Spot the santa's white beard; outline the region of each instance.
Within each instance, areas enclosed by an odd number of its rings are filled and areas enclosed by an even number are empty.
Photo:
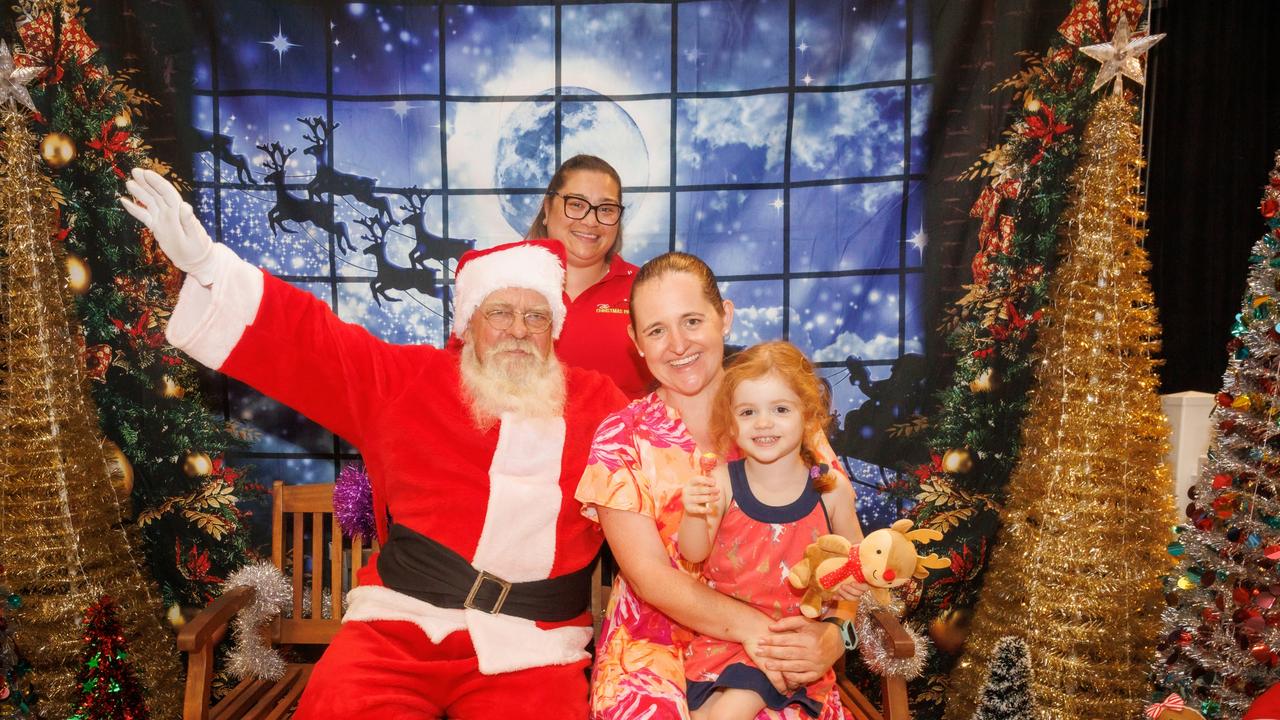
[[[465,343],[462,350],[460,367],[463,388],[469,398],[471,413],[478,427],[488,429],[506,412],[526,417],[560,417],[563,413],[565,398],[565,382],[562,366],[552,354],[544,358],[540,356],[536,347],[531,341],[512,338],[507,338],[488,350],[483,361],[478,357],[472,342]],[[525,354],[503,354],[509,350],[523,350]]]

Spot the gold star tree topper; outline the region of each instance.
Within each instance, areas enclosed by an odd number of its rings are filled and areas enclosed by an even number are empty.
[[[0,108],[15,102],[24,106],[34,112],[36,108],[25,86],[39,75],[45,69],[41,67],[30,67],[16,68],[10,51],[5,41],[0,40]]]
[[[1145,76],[1140,59],[1151,47],[1165,37],[1165,34],[1150,35],[1140,32],[1136,36],[1131,36],[1127,17],[1122,13],[1116,25],[1112,42],[1081,47],[1081,52],[1102,63],[1092,88],[1095,92],[1109,81],[1114,79],[1113,94],[1120,94],[1122,90],[1122,77],[1126,76],[1141,85],[1145,85]]]

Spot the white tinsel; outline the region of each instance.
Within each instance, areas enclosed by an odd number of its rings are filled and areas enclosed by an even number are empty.
[[[254,599],[237,614],[233,622],[233,649],[229,652],[228,672],[241,679],[277,680],[284,675],[285,663],[279,652],[272,648],[264,636],[263,627],[289,606],[292,595],[291,585],[280,570],[268,561],[261,561],[255,564],[243,567],[231,574],[226,581],[226,589],[247,586],[254,589]]]
[[[873,620],[872,611],[880,608],[868,594],[863,596],[854,619],[854,624],[863,658],[870,669],[878,674],[885,676],[895,676],[910,680],[920,675],[925,665],[930,649],[928,641],[918,632],[907,624],[902,624],[903,628],[914,644],[914,651],[910,657],[904,658],[893,657],[887,647],[887,638],[878,624]]]

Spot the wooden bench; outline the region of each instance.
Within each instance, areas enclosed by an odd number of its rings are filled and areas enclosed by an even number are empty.
[[[270,642],[276,646],[326,646],[340,627],[345,592],[357,585],[356,573],[363,564],[367,547],[360,536],[349,540],[343,537],[332,508],[333,484],[289,485],[277,480],[272,487],[272,563],[289,577],[293,591],[291,616],[276,619],[267,630]],[[178,631],[178,648],[188,655],[183,720],[274,720],[289,716],[310,677],[312,663],[289,663],[280,681],[246,680],[239,683],[214,706],[210,706],[215,648],[227,634],[233,616],[253,600],[253,588],[239,587],[224,592]],[[842,699],[855,720],[909,720],[905,682],[896,677],[882,681],[882,714],[840,670],[836,671]],[[878,613],[876,619],[888,635],[896,657],[909,657],[915,648],[895,617],[887,613]],[[594,577],[591,609],[598,629],[611,589],[598,564]],[[326,593],[332,610],[327,619],[322,611]],[[304,613],[304,598],[309,588],[310,612]]]
[[[270,643],[277,646],[326,646],[340,627],[345,592],[357,584],[356,573],[363,565],[366,546],[362,538],[344,539],[333,511],[333,484],[289,485],[277,480],[272,487],[272,563],[289,577],[293,591],[290,616],[277,618],[268,629]],[[239,587],[224,592],[178,631],[178,648],[189,655],[184,703],[184,720],[276,719],[288,716],[306,684],[313,666],[309,663],[289,663],[280,681],[246,680],[239,683],[214,706],[210,707],[214,653],[235,614],[252,600],[253,588]],[[309,590],[310,608],[304,614],[304,598]],[[332,616],[324,617],[326,595]]]

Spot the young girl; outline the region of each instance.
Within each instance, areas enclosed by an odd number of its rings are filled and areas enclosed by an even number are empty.
[[[679,551],[689,562],[703,562],[703,578],[710,587],[750,604],[774,618],[799,614],[800,593],[792,589],[786,580],[790,567],[802,559],[806,547],[822,534],[837,533],[856,543],[861,539],[851,484],[836,481],[815,455],[810,440],[820,437],[829,419],[829,395],[806,357],[792,344],[779,341],[756,345],[735,357],[726,371],[712,408],[711,430],[722,447],[737,447],[744,456],[688,483],[683,491],[684,516],[678,532]],[[752,720],[763,708],[778,710],[795,704],[813,718],[818,715],[835,679],[831,670],[819,681],[786,694],[778,691],[740,644],[698,635],[686,651],[687,702],[694,720]],[[848,583],[840,587],[839,596],[853,600],[864,589]]]

